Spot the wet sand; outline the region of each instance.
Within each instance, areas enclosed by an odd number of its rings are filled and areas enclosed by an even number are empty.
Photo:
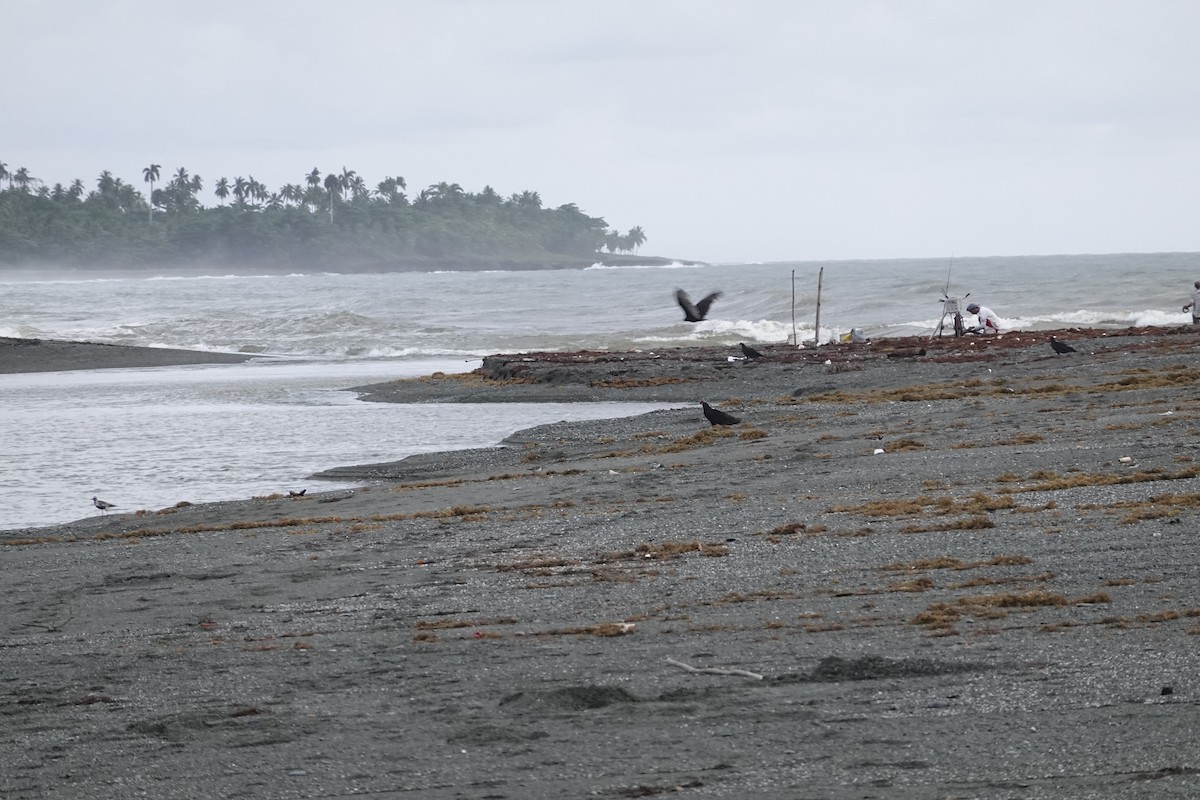
[[[0,374],[73,370],[170,366],[194,364],[241,363],[257,356],[249,354],[212,352],[162,348],[153,348],[71,341],[0,337]]]
[[[729,361],[732,350],[494,356],[476,374],[394,382],[360,390],[374,401],[581,399],[706,400],[743,418],[733,428],[711,428],[695,406],[619,420],[549,425],[520,432],[502,446],[329,471],[369,486],[330,493],[315,479],[304,494],[96,516],[54,528],[1,532],[0,796],[17,798],[152,797],[328,797],[515,798],[683,796],[745,798],[1188,798],[1200,795],[1200,567],[1195,556],[1200,503],[1198,332],[1166,327],[1115,332],[1056,331],[1081,352],[1055,356],[1042,334],[1009,334],[1000,339],[901,340],[806,350],[769,346],[763,362]]]

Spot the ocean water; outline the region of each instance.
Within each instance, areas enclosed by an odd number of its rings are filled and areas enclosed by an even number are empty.
[[[470,370],[484,354],[541,350],[634,349],[810,341],[814,336],[819,280],[822,341],[859,327],[870,337],[929,334],[940,321],[943,293],[987,305],[1012,329],[1184,324],[1191,318],[1180,310],[1200,274],[1200,253],[1143,254],[655,266],[575,270],[293,275],[181,275],[0,272],[0,335],[250,353],[261,356],[248,364],[0,375],[0,529],[50,524],[91,516],[93,494],[128,510],[161,508],[178,502],[231,499],[299,488],[333,488],[336,484],[305,480],[314,471],[344,464],[391,461],[416,452],[494,445],[517,429],[552,421],[629,415],[660,407],[648,404],[435,404],[408,406],[360,402],[347,387],[437,371]],[[710,291],[722,291],[705,322],[686,323],[672,297],[679,286],[696,300]]]

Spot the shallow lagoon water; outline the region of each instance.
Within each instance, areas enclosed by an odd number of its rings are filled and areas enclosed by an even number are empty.
[[[100,513],[91,506],[92,495],[116,504],[119,510],[159,509],[176,503],[234,499],[303,489],[317,491],[353,485],[307,479],[312,473],[336,466],[397,460],[414,453],[496,445],[514,431],[542,423],[623,416],[665,407],[646,403],[454,404],[403,405],[360,401],[347,387],[437,371],[463,371],[476,362],[423,360],[326,362],[268,361],[243,364],[0,375],[0,438],[5,452],[0,464],[0,529],[48,525]]]

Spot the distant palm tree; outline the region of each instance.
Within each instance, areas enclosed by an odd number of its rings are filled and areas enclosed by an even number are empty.
[[[0,162],[0,181],[10,181],[11,177],[7,166],[4,162]]]
[[[203,178],[197,174],[191,177],[190,186],[189,206],[193,208],[201,206],[198,202],[195,201],[195,196],[201,192],[203,185]]]
[[[346,193],[352,191],[354,183],[358,176],[354,170],[349,170],[344,165],[340,179],[340,186],[344,200]]]
[[[326,200],[327,193],[318,183],[318,186],[310,186],[304,190],[303,203],[314,212],[323,206]]]
[[[331,173],[324,178],[324,184],[329,196],[329,214],[330,222],[333,223],[334,192],[341,190],[341,179],[337,174]]]
[[[626,238],[635,253],[646,240],[646,236],[641,226],[634,226],[628,233]]]
[[[97,185],[99,193],[103,196],[111,194],[116,189],[116,182],[111,172],[105,169],[100,175],[97,180]]]
[[[261,203],[265,201],[270,197],[270,193],[264,184],[252,178],[250,179],[254,198],[257,202]]]
[[[246,181],[245,196],[254,202],[255,208],[269,196],[265,186],[260,182],[256,180],[253,176],[249,176]]]
[[[406,183],[403,177],[398,176],[394,177],[386,177],[376,185],[376,191],[377,195],[392,204],[402,204],[404,200],[402,189],[406,189]]]
[[[503,202],[499,194],[490,185],[486,185],[475,197],[478,202],[485,205],[497,205]]]
[[[68,190],[68,195],[72,198],[77,200],[84,195],[84,184],[80,179],[76,178],[71,184]]]
[[[294,203],[299,205],[303,198],[304,194],[304,189],[297,184],[286,184],[281,189],[279,193],[280,197],[289,204]]]
[[[541,198],[538,192],[526,190],[519,194],[512,195],[510,199],[513,204],[521,208],[528,209],[540,209],[542,204]]]
[[[461,185],[454,183],[440,182],[429,187],[421,192],[421,198],[426,202],[439,205],[455,203],[465,197],[465,193]]]
[[[319,169],[314,167],[312,171],[306,175],[306,182],[309,187],[319,187],[322,181]]]
[[[244,205],[248,189],[248,183],[244,178],[239,176],[234,179],[233,193],[237,201],[237,205]]]
[[[230,185],[228,179],[224,177],[220,177],[217,181],[214,189],[214,193],[222,203],[226,200],[230,193]]]
[[[8,179],[10,184],[15,184],[23,192],[28,193],[30,184],[35,184],[40,182],[38,179],[30,175],[28,169],[24,167],[19,167]]]
[[[161,165],[152,163],[151,165],[143,169],[144,180],[149,183],[150,189],[150,201],[148,211],[148,221],[152,221],[153,205],[154,182],[158,180],[160,175]]]

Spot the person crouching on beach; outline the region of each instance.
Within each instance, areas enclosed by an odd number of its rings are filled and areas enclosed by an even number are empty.
[[[972,303],[967,306],[968,313],[975,314],[978,320],[978,325],[967,332],[986,334],[1000,334],[999,320],[991,309],[979,305],[975,303]]]
[[[1181,308],[1185,312],[1191,310],[1192,316],[1192,325],[1200,325],[1200,281],[1195,281],[1191,302]]]

